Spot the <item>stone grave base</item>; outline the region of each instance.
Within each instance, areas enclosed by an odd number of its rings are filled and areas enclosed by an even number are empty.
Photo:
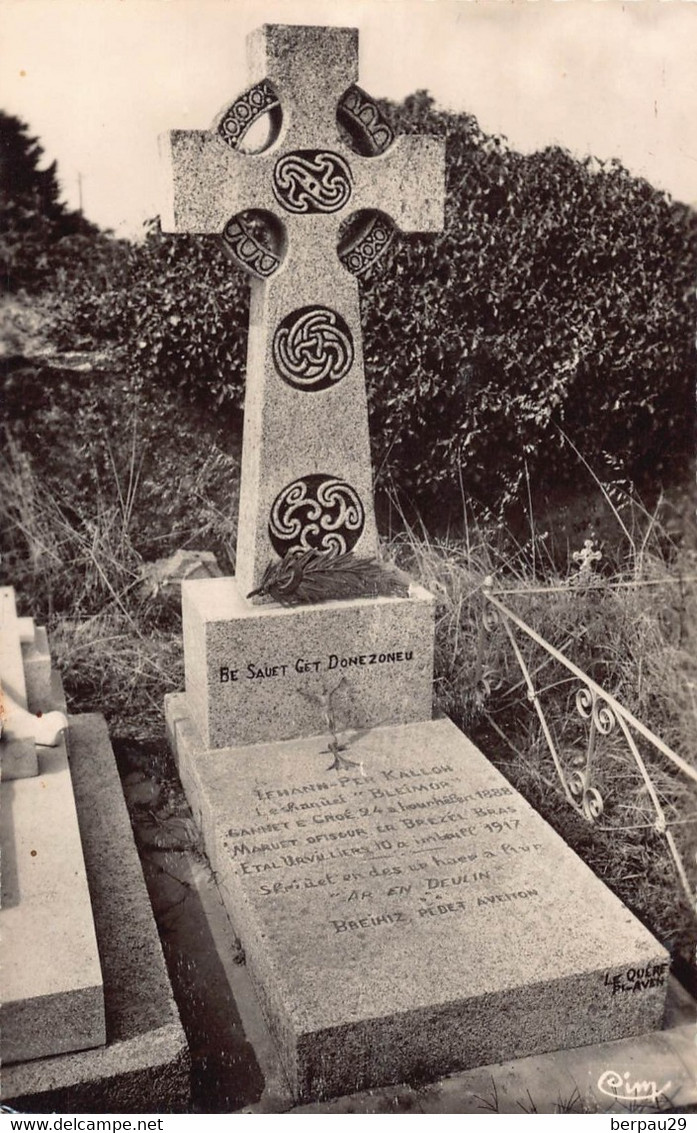
[[[206,750],[187,713],[185,696],[177,694],[166,699],[168,729],[181,777],[235,931],[245,948],[246,963],[297,1101],[329,1097],[392,1083],[426,1081],[467,1068],[649,1032],[662,1024],[668,974],[668,953],[448,719],[388,727],[343,737],[344,749],[329,751],[327,735],[226,750]]]
[[[97,1049],[19,1062],[2,1068],[2,1102],[22,1112],[179,1112],[186,1108],[189,1096],[189,1055],[172,993],[105,723],[100,716],[88,715],[70,718],[70,764],[104,983],[107,1045]]]

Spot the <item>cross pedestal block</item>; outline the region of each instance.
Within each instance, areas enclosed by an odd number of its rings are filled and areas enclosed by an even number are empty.
[[[234,578],[185,581],[182,585],[183,635],[187,701],[191,715],[206,747],[214,749],[313,735],[329,735],[333,729],[362,729],[389,723],[429,719],[432,712],[432,686],[434,599],[425,589],[412,585],[409,597],[381,597],[328,602],[319,606],[285,607],[275,602],[257,607],[243,597]]]

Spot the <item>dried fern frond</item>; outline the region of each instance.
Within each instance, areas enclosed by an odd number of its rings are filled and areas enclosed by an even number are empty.
[[[395,568],[385,567],[374,559],[359,559],[351,552],[338,555],[332,552],[311,549],[304,552],[295,551],[287,553],[281,561],[268,563],[259,587],[247,594],[248,598],[264,595],[286,605],[314,604],[329,601],[360,597],[407,596],[409,587],[408,577]]]

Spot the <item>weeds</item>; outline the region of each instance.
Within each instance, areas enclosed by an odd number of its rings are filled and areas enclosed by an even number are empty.
[[[695,917],[677,882],[666,840],[655,828],[655,808],[635,763],[615,733],[602,739],[592,777],[606,805],[593,826],[570,808],[528,699],[526,686],[503,627],[481,634],[483,595],[489,579],[523,619],[694,766],[697,747],[696,553],[670,531],[665,500],[651,510],[615,486],[612,492],[598,482],[595,487],[607,513],[604,537],[579,538],[560,559],[559,544],[537,525],[530,493],[525,503],[528,530],[515,537],[498,525],[476,521],[464,506],[461,530],[436,538],[421,524],[402,526],[385,547],[386,554],[436,595],[435,697],[438,708],[453,717],[522,793],[676,954],[692,956]],[[214,428],[193,416],[193,409],[163,396],[155,409],[134,389],[100,391],[94,381],[84,389],[59,375],[47,404],[41,391],[26,399],[26,412],[16,416],[0,457],[0,513],[3,525],[3,581],[17,587],[21,608],[48,624],[55,661],[62,670],[73,708],[104,712],[114,737],[155,740],[162,736],[162,694],[183,684],[179,610],[143,584],[143,564],[183,546],[215,551],[224,570],[232,569],[238,461],[223,449]],[[520,645],[541,696],[560,757],[571,773],[585,751],[585,723],[576,712],[574,680],[531,642]],[[674,768],[642,749],[661,805],[694,885],[697,806],[693,786]],[[33,438],[39,421],[50,433],[39,448]],[[11,395],[21,402],[21,381]]]
[[[534,555],[514,540],[469,522],[465,538],[431,539],[424,528],[407,530],[392,545],[392,555],[438,597],[435,684],[437,706],[462,726],[501,770],[596,871],[674,952],[689,957],[697,930],[693,903],[684,895],[666,839],[656,828],[656,808],[620,728],[599,739],[591,780],[605,802],[605,810],[592,826],[569,806],[503,623],[482,634],[483,594],[488,584],[542,637],[614,697],[694,768],[697,745],[697,677],[695,607],[697,556],[674,543],[663,525],[660,505],[650,514],[639,502],[626,497],[612,558],[624,568],[608,570],[607,557],[569,556],[566,572],[560,572],[548,554],[547,539],[530,524]],[[579,714],[575,700],[580,682],[535,643],[516,633],[519,649],[533,680],[557,751],[568,776],[584,766],[589,724]],[[638,746],[694,889],[697,804],[695,784],[643,740]]]

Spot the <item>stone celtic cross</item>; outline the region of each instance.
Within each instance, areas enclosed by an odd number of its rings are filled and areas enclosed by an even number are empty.
[[[444,157],[442,140],[409,136],[395,138],[373,101],[358,86],[358,36],[357,29],[266,25],[247,39],[251,87],[222,112],[211,131],[173,131],[165,136],[164,152],[169,158],[172,196],[162,218],[164,231],[220,234],[231,258],[253,276],[249,335],[236,578],[243,593],[257,586],[268,562],[294,548],[353,549],[363,557],[376,553],[376,539],[357,277],[388,245],[396,225],[401,231],[436,231],[443,227]],[[246,152],[241,146],[250,126],[267,113],[271,127],[269,143],[261,152]]]

